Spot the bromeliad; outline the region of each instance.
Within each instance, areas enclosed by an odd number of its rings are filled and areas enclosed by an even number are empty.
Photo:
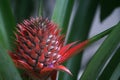
[[[55,76],[58,70],[68,72],[66,73],[72,74],[67,68],[62,65],[62,63],[66,61],[68,59],[75,54],[79,52],[87,45],[88,41],[88,40],[85,41],[81,43],[77,44],[79,42],[75,42],[65,45],[63,45],[64,41],[64,35],[60,35],[60,29],[58,29],[57,25],[50,21],[41,17],[39,18],[32,18],[29,20],[24,20],[24,22],[20,24],[19,23],[17,27],[16,38],[16,47],[15,51],[13,51],[9,53],[16,66],[17,67],[26,71],[26,72],[32,79],[33,80],[47,80],[48,78],[52,78],[50,79],[55,80],[56,76]]]

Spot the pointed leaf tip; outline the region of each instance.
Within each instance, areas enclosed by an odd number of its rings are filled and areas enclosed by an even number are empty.
[[[69,69],[68,69],[64,66],[62,65],[58,65],[60,66],[56,66],[55,69],[58,70],[66,72],[71,75],[72,75],[72,74]]]
[[[72,57],[73,55],[75,55],[81,51],[89,44],[89,40],[86,40],[78,44],[76,46],[75,43],[72,43],[65,46],[66,48],[68,48],[66,51],[64,51],[64,55],[62,55],[61,59],[59,60],[59,63],[62,63],[69,59],[69,58]],[[70,45],[70,46],[67,46]],[[73,44],[71,45],[71,44]],[[68,48],[69,47],[69,48]]]
[[[78,41],[74,42],[73,42],[62,47],[59,53],[62,55],[64,55],[66,51],[70,49],[73,45],[75,45]]]

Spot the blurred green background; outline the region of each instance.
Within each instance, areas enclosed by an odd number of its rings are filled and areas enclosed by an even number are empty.
[[[72,57],[71,59],[64,63],[64,65],[73,73],[73,77],[63,72],[60,72],[59,75],[58,80],[97,80],[119,80],[120,78],[120,74],[118,73],[120,70],[119,63],[120,65],[120,58],[119,60],[120,54],[119,55],[120,51],[119,45],[120,41],[119,37],[120,33],[120,24],[118,23],[120,19],[120,10],[119,5],[120,7],[120,1],[118,0],[0,0],[0,80],[21,80],[21,78],[17,70],[14,66],[13,61],[12,63],[11,59],[7,53],[8,50],[12,50],[15,46],[14,45],[14,38],[15,40],[14,34],[16,26],[16,24],[21,22],[25,19],[29,19],[31,17],[37,17],[42,16],[51,20],[55,22],[62,29],[61,33],[66,35],[66,44],[74,41],[78,40],[81,42],[111,27],[115,25],[116,28],[109,34],[107,38],[105,38],[100,41],[96,42],[90,46],[84,52],[84,56],[82,52],[81,53],[77,55]],[[78,74],[80,70],[80,72],[81,78],[78,78]],[[84,71],[82,75],[82,73],[83,69]],[[98,46],[101,45],[100,47]]]

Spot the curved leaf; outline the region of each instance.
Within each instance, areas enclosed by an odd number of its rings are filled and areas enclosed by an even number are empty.
[[[13,63],[8,55],[5,51],[5,49],[3,49],[0,45],[0,80],[22,80],[15,67]]]
[[[9,49],[11,44],[12,47],[13,45],[12,39],[14,38],[14,36],[13,31],[15,27],[15,22],[11,11],[9,1],[7,0],[0,0],[0,44],[5,48]]]
[[[79,3],[79,5],[76,13],[72,24],[71,27],[70,32],[68,36],[68,43],[79,40],[80,41],[86,40],[89,32],[89,30],[91,26],[91,24],[93,20],[96,9],[97,8],[98,0],[80,0]],[[60,74],[60,78],[63,80],[77,80],[77,76],[80,68],[80,65],[82,54],[78,54],[77,56],[74,56],[65,63],[65,66],[72,72],[73,76],[67,75],[69,74],[62,73]]]
[[[119,47],[116,52],[112,57],[112,58],[109,63],[108,63],[106,67],[99,78],[99,80],[109,80],[113,73],[113,72],[118,64],[119,64],[120,60],[120,47]]]
[[[120,80],[120,63],[119,63],[112,75],[110,79],[111,80]]]
[[[114,50],[120,42],[120,36],[119,38],[120,32],[120,23],[118,23],[114,29],[109,35],[98,50],[97,51],[93,57],[92,58],[84,72],[80,80],[88,80],[88,79],[92,80],[96,80],[96,79],[98,76],[101,70],[105,64],[106,62],[107,61]]]
[[[66,34],[66,33],[70,19],[71,13],[73,8],[74,0],[57,0],[55,6],[52,18],[53,21],[58,24],[58,26],[62,28],[62,33]]]

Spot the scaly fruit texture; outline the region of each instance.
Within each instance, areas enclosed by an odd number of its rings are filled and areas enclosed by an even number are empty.
[[[58,70],[64,71],[70,74],[72,74],[67,68],[62,65],[61,64],[68,59],[73,55],[80,51],[86,46],[88,42],[87,40],[81,43],[77,44],[77,42],[74,42],[64,46],[63,44],[64,42],[64,35],[60,35],[60,29],[58,29],[57,25],[50,21],[41,17],[37,18],[32,18],[29,20],[24,20],[23,23],[17,25],[16,40],[16,47],[15,51],[13,51],[9,53],[16,66],[17,67],[26,71],[27,74],[34,80],[48,80],[48,78],[51,78],[51,80],[55,80],[56,76]]]

